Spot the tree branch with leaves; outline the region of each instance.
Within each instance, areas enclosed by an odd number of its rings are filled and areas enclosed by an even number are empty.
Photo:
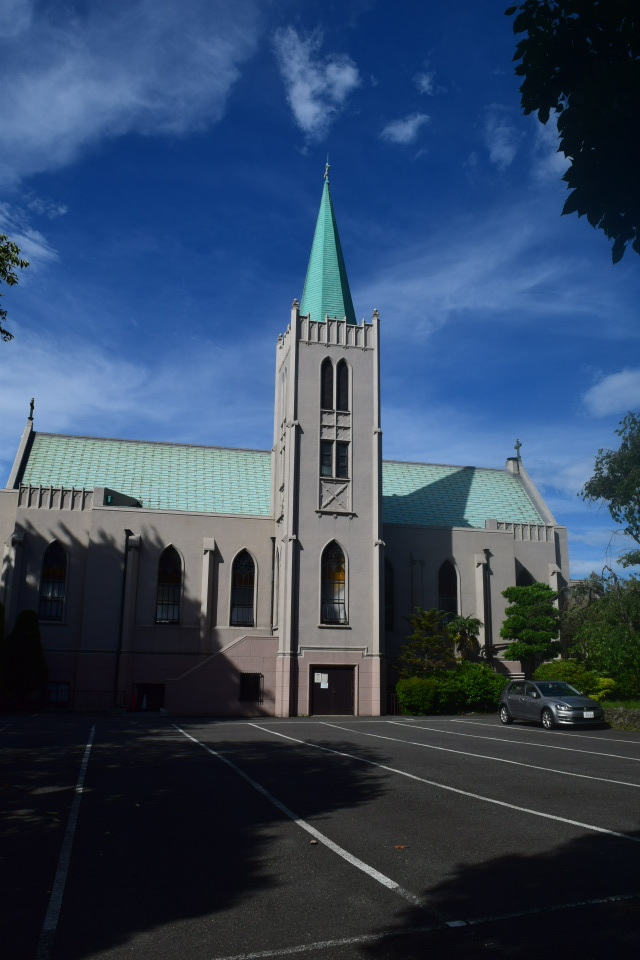
[[[10,286],[18,285],[18,277],[15,269],[25,269],[30,265],[27,260],[20,257],[20,250],[17,244],[9,239],[6,235],[0,235],[0,281]],[[5,342],[13,340],[13,334],[4,327],[7,311],[0,307],[0,339]]]
[[[636,0],[524,0],[506,9],[506,15],[514,16],[513,33],[526,35],[517,44],[513,60],[519,61],[514,73],[523,80],[520,89],[522,107],[525,114],[536,112],[541,123],[546,124],[553,114],[557,117],[560,150],[571,163],[563,178],[571,191],[561,213],[584,215],[593,227],[601,229],[612,242],[612,259],[615,264],[622,258],[628,243],[640,255],[640,138],[640,6]]]

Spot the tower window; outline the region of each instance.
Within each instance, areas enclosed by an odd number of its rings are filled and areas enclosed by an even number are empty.
[[[332,361],[327,357],[323,362],[321,368],[321,405],[322,409],[330,410],[334,410],[334,377]]]
[[[63,613],[66,588],[67,564],[67,556],[65,550],[57,540],[47,547],[44,554],[40,590],[39,619],[47,621],[62,621]]]
[[[346,589],[345,556],[339,545],[334,541],[325,547],[322,555],[321,568],[321,623],[326,624],[344,624],[348,622],[346,612]]]
[[[336,409],[340,411],[349,411],[349,369],[345,360],[340,360],[337,366],[337,388]]]
[[[333,442],[322,440],[320,446],[320,473],[322,477],[333,477]]]
[[[180,601],[182,585],[182,562],[177,550],[172,546],[168,546],[161,555],[158,570],[158,575],[156,605],[156,622],[167,623],[178,623],[180,618]]]
[[[349,474],[348,463],[349,443],[342,441],[338,441],[336,444],[336,465],[335,476],[338,478],[347,478]]]
[[[231,617],[230,622],[232,626],[245,626],[250,627],[254,626],[254,599],[255,577],[255,564],[248,551],[244,550],[238,554],[233,563],[231,601]]]

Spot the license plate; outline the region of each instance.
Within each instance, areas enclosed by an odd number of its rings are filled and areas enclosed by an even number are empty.
[[[594,711],[590,711],[587,710],[583,711],[583,718],[586,719],[593,719],[595,715]]]

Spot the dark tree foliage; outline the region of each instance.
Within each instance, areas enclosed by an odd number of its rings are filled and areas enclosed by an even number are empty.
[[[3,670],[2,680],[5,693],[11,698],[20,700],[40,692],[47,680],[48,670],[41,642],[38,615],[35,610],[23,610],[18,615],[12,631],[8,634],[4,645]]]
[[[513,60],[520,61],[514,71],[523,80],[520,89],[522,106],[525,114],[537,112],[539,121],[546,125],[551,114],[556,113],[560,140],[559,149],[571,162],[563,178],[571,191],[561,213],[585,215],[592,226],[600,228],[613,243],[612,256],[614,264],[621,259],[628,243],[640,254],[640,98],[640,3],[636,0],[524,0],[504,11],[509,17],[514,15],[514,33],[526,35],[518,42]]]
[[[529,586],[511,586],[501,593],[509,602],[500,632],[501,637],[511,641],[505,651],[505,657],[510,660],[516,660],[521,662],[525,673],[529,676],[539,662],[554,658],[559,651],[559,643],[557,639],[559,631],[559,612],[555,605],[558,594],[545,584],[535,583]]]
[[[616,433],[621,439],[619,450],[600,449],[596,457],[593,476],[585,485],[582,491],[582,496],[585,500],[606,502],[611,516],[616,522],[624,525],[624,531],[640,545],[640,414],[630,412],[620,423]],[[620,558],[624,566],[640,562],[640,551],[634,550]]]
[[[562,615],[563,641],[569,648],[572,656],[588,669],[612,678],[616,685],[615,695],[624,698],[633,698],[640,695],[640,579],[633,576],[622,580],[611,568],[606,568],[601,575],[594,574],[574,587],[570,601]]]
[[[413,630],[401,651],[399,659],[400,677],[424,677],[435,671],[451,669],[456,665],[454,642],[448,629],[448,613],[435,609],[426,610],[417,607],[415,611],[408,619]]]
[[[23,269],[29,266],[28,260],[20,258],[20,248],[5,235],[0,235],[0,281],[12,286],[18,283],[16,268]],[[6,309],[0,308],[0,339],[6,342],[13,339],[13,334],[8,331],[4,326],[7,313]]]

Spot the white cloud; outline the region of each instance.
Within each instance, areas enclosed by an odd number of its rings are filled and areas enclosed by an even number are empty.
[[[543,125],[537,118],[537,114],[531,114],[531,121],[535,126],[535,154],[532,167],[532,179],[537,182],[556,181],[561,179],[570,163],[562,152],[558,152],[559,137],[557,127],[557,115],[552,113],[547,123]]]
[[[518,147],[520,135],[516,127],[509,123],[504,114],[504,109],[495,103],[488,110],[485,117],[484,134],[486,144],[491,162],[495,164],[501,172],[506,170],[514,160]]]
[[[435,92],[434,84],[435,72],[417,72],[414,77],[414,82],[419,93],[431,96],[433,96]]]
[[[275,31],[273,45],[281,75],[285,84],[287,98],[297,124],[310,141],[319,141],[325,136],[332,122],[344,107],[349,96],[361,83],[360,74],[356,65],[347,55],[328,54],[323,60],[320,55],[323,37],[319,29],[306,36],[290,26]]]
[[[583,401],[589,411],[598,417],[619,413],[623,415],[626,411],[640,409],[640,368],[634,369],[624,369],[617,373],[606,376],[598,383],[589,389],[584,396]]]
[[[385,126],[380,135],[382,139],[388,142],[404,145],[412,144],[416,139],[419,131],[421,127],[429,122],[429,116],[422,113],[414,113],[404,118],[393,121]]]
[[[37,268],[39,264],[56,261],[58,257],[57,253],[43,234],[31,227],[27,216],[21,208],[4,202],[0,202],[0,233],[7,235],[20,249],[21,257],[27,259],[31,267]]]
[[[72,162],[95,141],[131,132],[178,135],[213,124],[223,115],[230,88],[238,78],[241,64],[254,53],[259,31],[256,0],[236,0],[233,6],[220,0],[130,0],[125,5],[88,4],[79,9],[42,6],[36,18],[22,17],[19,27],[3,46],[0,79],[12,96],[4,98],[0,142],[3,159],[3,179],[10,183],[34,173],[55,169]]]
[[[49,220],[53,220],[65,215],[69,211],[66,204],[54,201],[46,197],[40,197],[32,193],[25,195],[24,200],[28,209],[37,215],[44,216]]]
[[[202,422],[209,423],[208,443],[237,447],[239,436],[245,448],[265,448],[264,438],[270,437],[272,376],[270,366],[264,362],[266,344],[257,340],[246,344],[240,352],[235,346],[186,339],[178,352],[168,350],[162,357],[126,360],[102,345],[74,336],[23,332],[4,348],[9,358],[0,386],[3,415],[0,425],[0,469],[5,475],[0,482],[5,482],[28,414],[30,397],[35,397],[35,429],[40,431],[169,441],[202,443]],[[241,392],[245,398],[241,405],[235,401]],[[244,389],[248,380],[253,384],[250,393]]]

